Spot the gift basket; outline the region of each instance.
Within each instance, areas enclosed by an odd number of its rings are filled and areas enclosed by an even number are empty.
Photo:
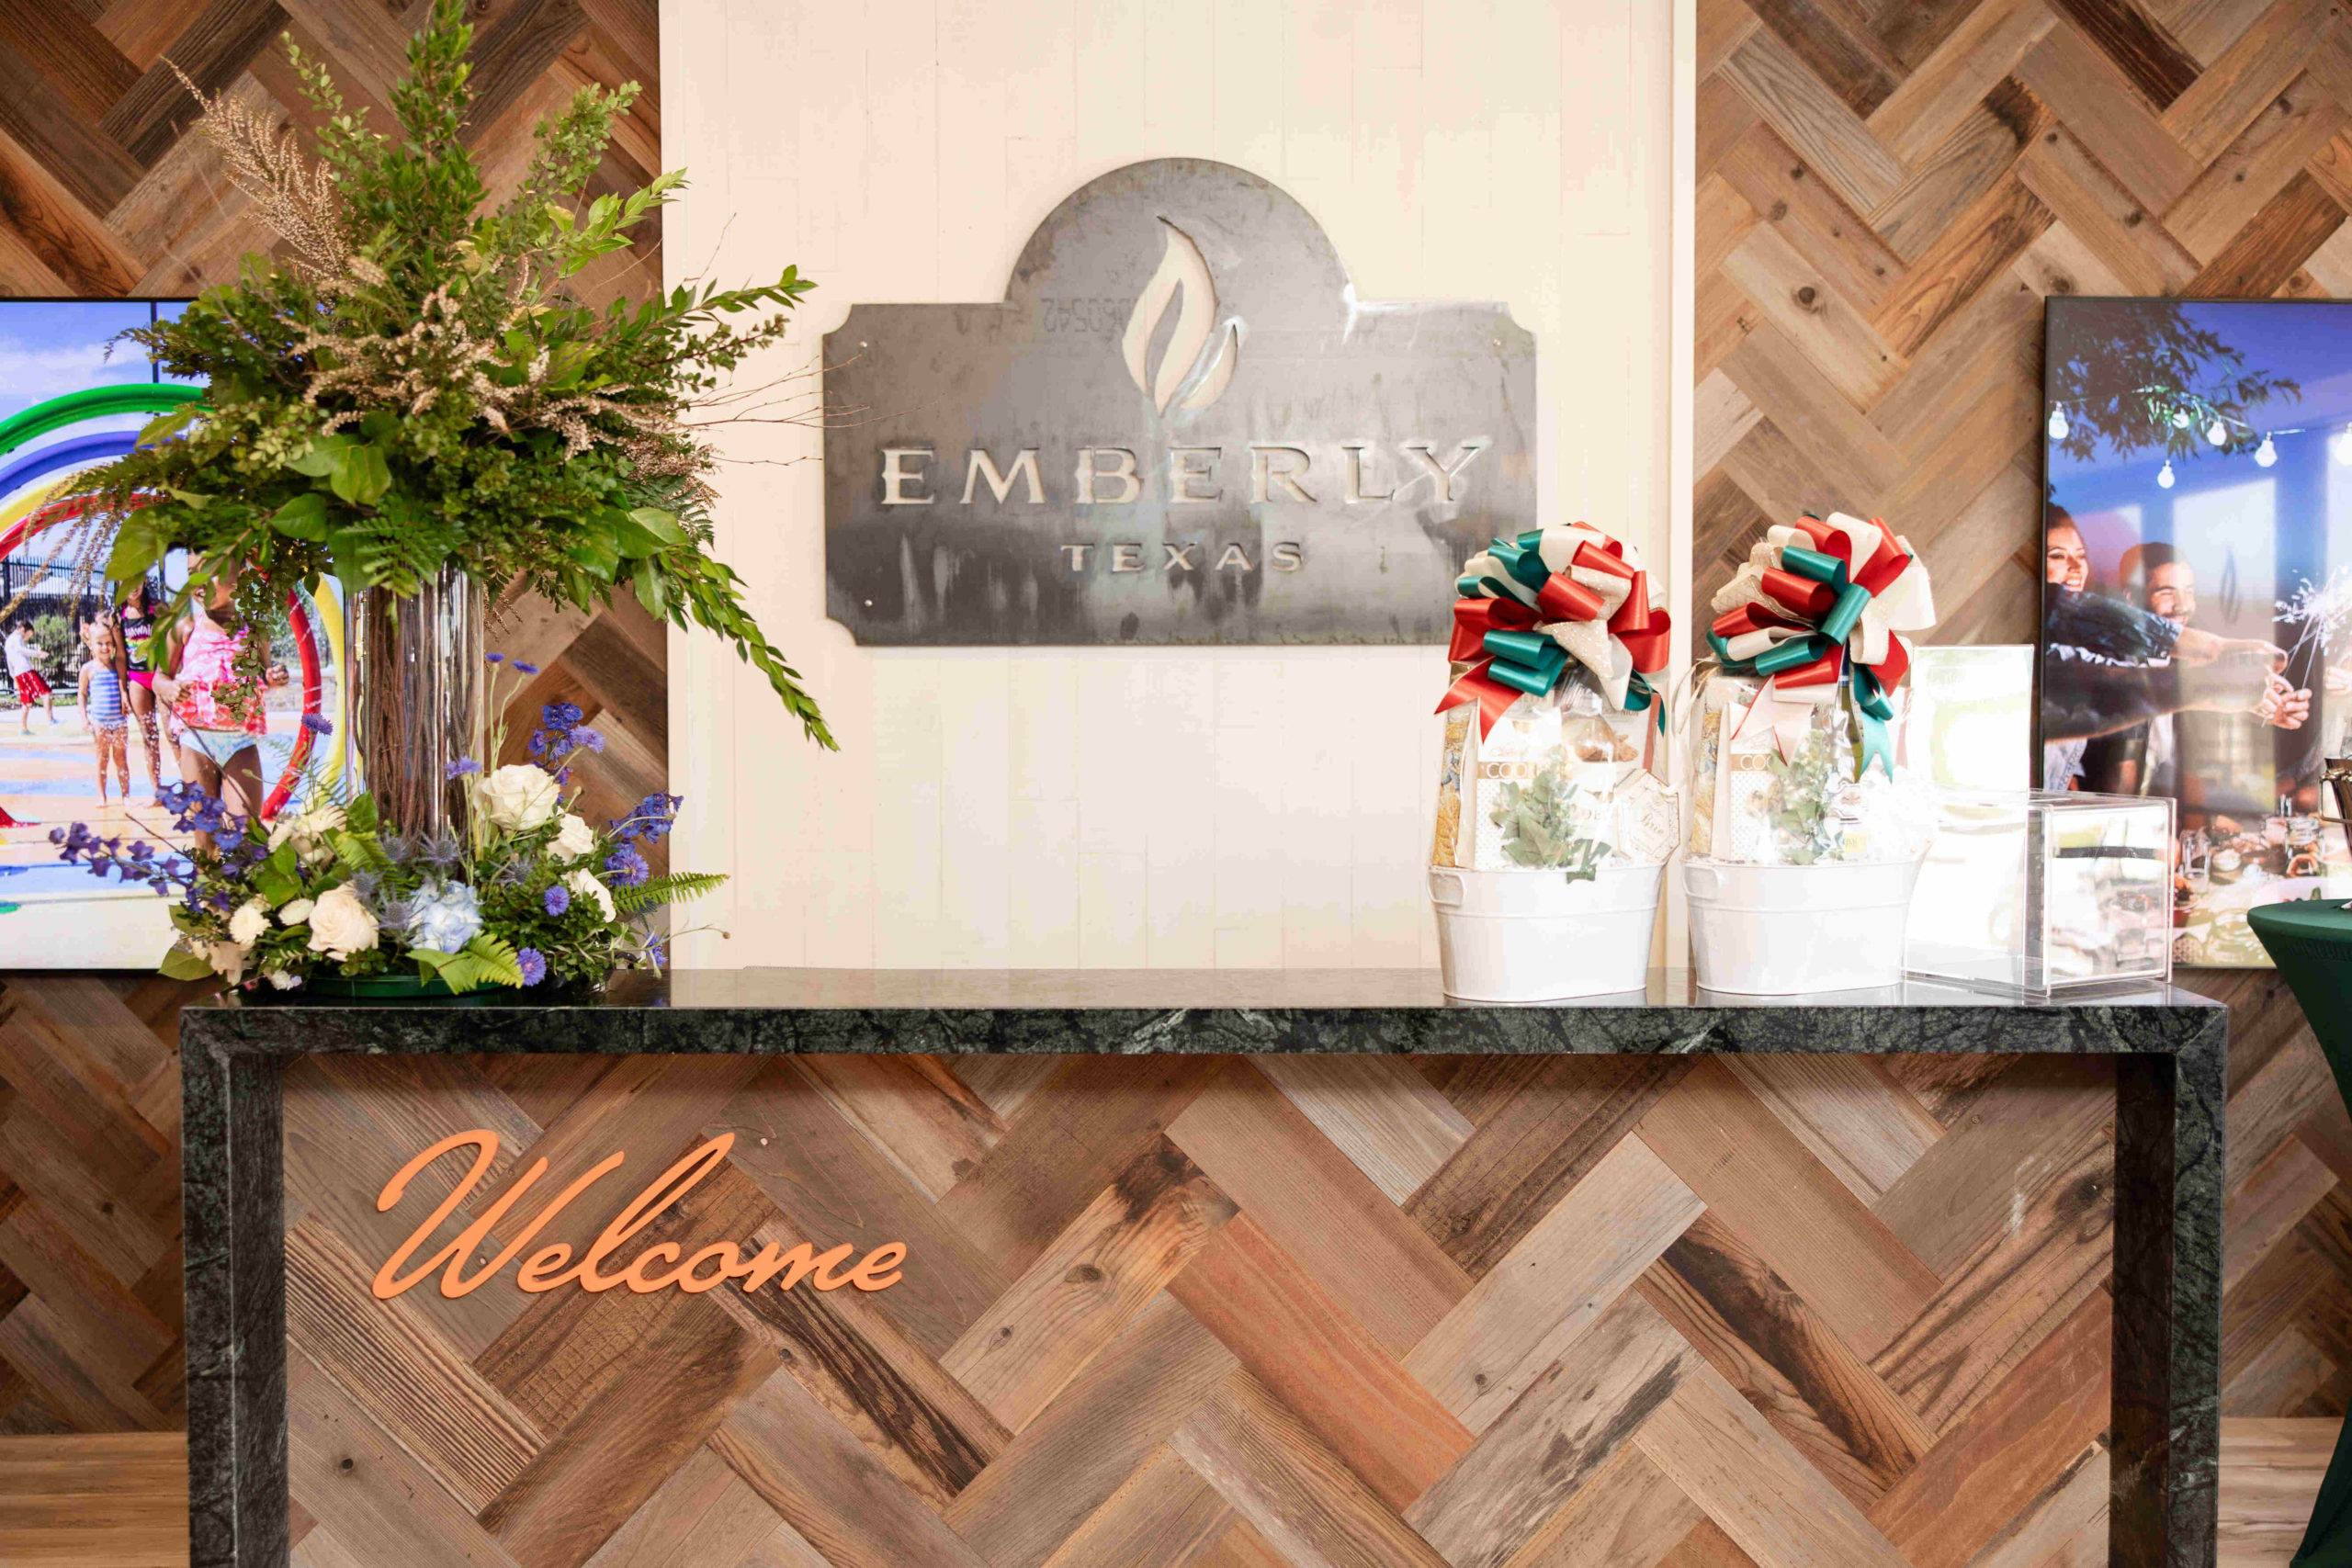
[[[1635,551],[1595,529],[1578,525],[1527,532],[1471,557],[1459,581],[1450,652],[1454,680],[1438,709],[1445,717],[1430,876],[1446,993],[1467,1000],[1534,1001],[1639,990],[1645,986],[1663,868],[1677,844],[1679,807],[1653,770],[1665,704],[1646,678],[1665,666],[1670,625]]]
[[[1694,697],[1683,720],[1691,810],[1685,874],[1699,986],[1732,993],[1781,995],[1896,985],[1903,978],[1906,919],[1921,858],[1935,830],[1936,808],[1928,782],[1903,764],[1903,682],[1911,652],[1903,633],[1928,628],[1935,615],[1926,565],[1881,523],[1838,514],[1773,527],[1711,605],[1713,660],[1693,670]]]

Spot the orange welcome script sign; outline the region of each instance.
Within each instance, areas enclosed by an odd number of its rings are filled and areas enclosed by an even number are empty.
[[[521,1290],[537,1294],[569,1283],[594,1293],[626,1285],[632,1292],[648,1293],[668,1288],[698,1294],[737,1279],[747,1294],[781,1277],[779,1290],[790,1290],[806,1276],[820,1292],[853,1285],[864,1292],[883,1290],[899,1281],[907,1247],[894,1241],[874,1248],[842,1272],[854,1247],[845,1243],[819,1255],[805,1240],[786,1251],[771,1242],[747,1262],[734,1241],[716,1242],[683,1258],[680,1245],[667,1241],[647,1247],[617,1273],[602,1271],[608,1258],[715,1169],[732,1147],[734,1134],[721,1134],[687,1154],[649,1184],[607,1224],[576,1264],[569,1244],[553,1244],[531,1255],[516,1274]],[[542,1157],[467,1228],[408,1274],[401,1271],[487,1175],[501,1145],[494,1131],[477,1129],[444,1138],[410,1159],[383,1188],[375,1205],[381,1213],[398,1205],[413,1178],[445,1155],[471,1145],[478,1151],[470,1171],[378,1271],[371,1289],[378,1299],[396,1298],[441,1267],[440,1293],[462,1298],[504,1269],[572,1200],[625,1161],[616,1151],[564,1189],[492,1258],[469,1277],[463,1268],[548,1167]]]

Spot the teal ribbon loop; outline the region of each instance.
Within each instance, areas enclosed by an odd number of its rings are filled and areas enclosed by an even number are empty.
[[[1873,762],[1883,762],[1887,779],[1894,780],[1895,763],[1891,728],[1894,711],[1888,694],[1871,669],[1855,663],[1851,668],[1851,692],[1860,739],[1860,753],[1857,777],[1866,776]]]
[[[1782,570],[1842,591],[1848,587],[1847,566],[1845,561],[1837,557],[1803,547],[1789,545],[1781,547],[1781,555]]]
[[[1493,540],[1488,552],[1511,578],[1528,589],[1541,589],[1551,574],[1540,553],[1541,533],[1521,535],[1517,541]]]
[[[1504,658],[1497,658],[1487,666],[1487,673],[1494,681],[1531,695],[1543,696],[1550,691],[1564,669],[1566,659],[1565,651],[1553,645],[1554,658],[1540,665],[1531,667]]]
[[[1838,602],[1822,622],[1819,634],[1842,647],[1851,635],[1860,616],[1873,598],[1871,592],[1859,584],[1848,583],[1839,592]]]
[[[1836,647],[1838,643],[1818,634],[1789,638],[1757,656],[1753,662],[1754,671],[1768,676],[1813,662]]]
[[[1554,639],[1538,632],[1517,630],[1492,630],[1484,634],[1482,644],[1486,651],[1500,660],[1540,669],[1548,662],[1555,670],[1565,663],[1566,653]]]
[[[1624,711],[1636,712],[1655,706],[1656,722],[1661,734],[1666,731],[1666,705],[1658,699],[1655,689],[1641,672],[1635,671],[1629,677],[1624,704]]]

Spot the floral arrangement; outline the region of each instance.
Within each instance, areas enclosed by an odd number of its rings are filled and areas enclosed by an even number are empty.
[[[605,744],[572,704],[548,703],[526,745],[531,761],[486,769],[471,757],[450,767],[466,783],[466,831],[404,837],[382,827],[370,796],[321,797],[266,824],[228,812],[219,799],[184,784],[163,793],[177,829],[199,837],[187,855],[96,835],[81,823],[50,833],[63,860],[99,876],[142,883],[176,899],[170,917],[180,937],[161,968],[171,978],[220,977],[232,987],[293,989],[320,976],[355,979],[408,974],[460,993],[484,987],[596,986],[616,967],[661,966],[667,956],[651,913],[712,890],[726,879],[703,873],[653,876],[642,850],[671,833],[682,797],[656,793],[598,829],[575,811],[574,759]],[[484,756],[502,754],[505,728],[502,719],[483,726]],[[537,674],[532,665],[513,663],[517,677]]]
[[[587,609],[628,590],[656,617],[716,632],[763,673],[812,740],[833,745],[816,703],[745,607],[739,577],[709,553],[713,425],[733,420],[821,425],[823,398],[805,379],[719,392],[721,378],[785,334],[789,312],[813,285],[788,266],[774,283],[735,289],[688,286],[599,311],[573,292],[583,269],[614,253],[684,184],[675,170],[627,195],[587,195],[614,126],[639,89],[586,87],[537,129],[537,152],[516,190],[495,205],[462,132],[471,97],[463,0],[436,0],[390,99],[400,136],[372,130],[319,64],[287,45],[320,124],[314,150],[230,95],[204,98],[201,126],[236,186],[281,240],[277,254],[246,256],[239,284],[209,290],[175,320],[130,333],[170,378],[205,386],[203,398],[150,423],[137,451],[78,477],[75,573],[101,574],[127,593],[170,549],[190,552],[190,575],[162,617],[174,621],[216,573],[237,570],[240,617],[266,625],[292,585],[335,573],[348,588],[406,593],[454,565],[502,601],[527,590]]]

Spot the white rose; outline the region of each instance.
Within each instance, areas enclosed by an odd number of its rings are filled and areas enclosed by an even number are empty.
[[[231,942],[209,943],[202,953],[208,964],[232,987],[241,982],[250,953],[249,946]]]
[[[509,764],[489,774],[480,785],[477,797],[480,807],[493,825],[507,831],[529,831],[551,820],[560,807],[560,790],[552,775],[533,764]]]
[[[307,898],[298,898],[282,907],[278,913],[279,921],[283,926],[291,927],[301,923],[309,918],[314,907],[314,901]]]
[[[242,946],[249,946],[267,931],[269,917],[268,910],[265,902],[256,897],[237,908],[230,918],[229,931],[232,941]]]
[[[560,819],[559,832],[548,846],[549,853],[560,862],[569,863],[579,859],[590,852],[595,845],[595,832],[576,814],[565,813]]]
[[[616,919],[616,908],[610,892],[605,886],[584,868],[573,871],[565,876],[562,883],[576,896],[591,898],[597,906],[604,919],[609,922]]]
[[[300,976],[289,972],[279,971],[267,974],[266,978],[273,987],[279,990],[289,990],[297,987],[302,984]]]
[[[347,884],[329,890],[316,899],[309,915],[311,932],[309,950],[325,953],[341,962],[353,954],[376,948],[379,941],[378,922]]]

